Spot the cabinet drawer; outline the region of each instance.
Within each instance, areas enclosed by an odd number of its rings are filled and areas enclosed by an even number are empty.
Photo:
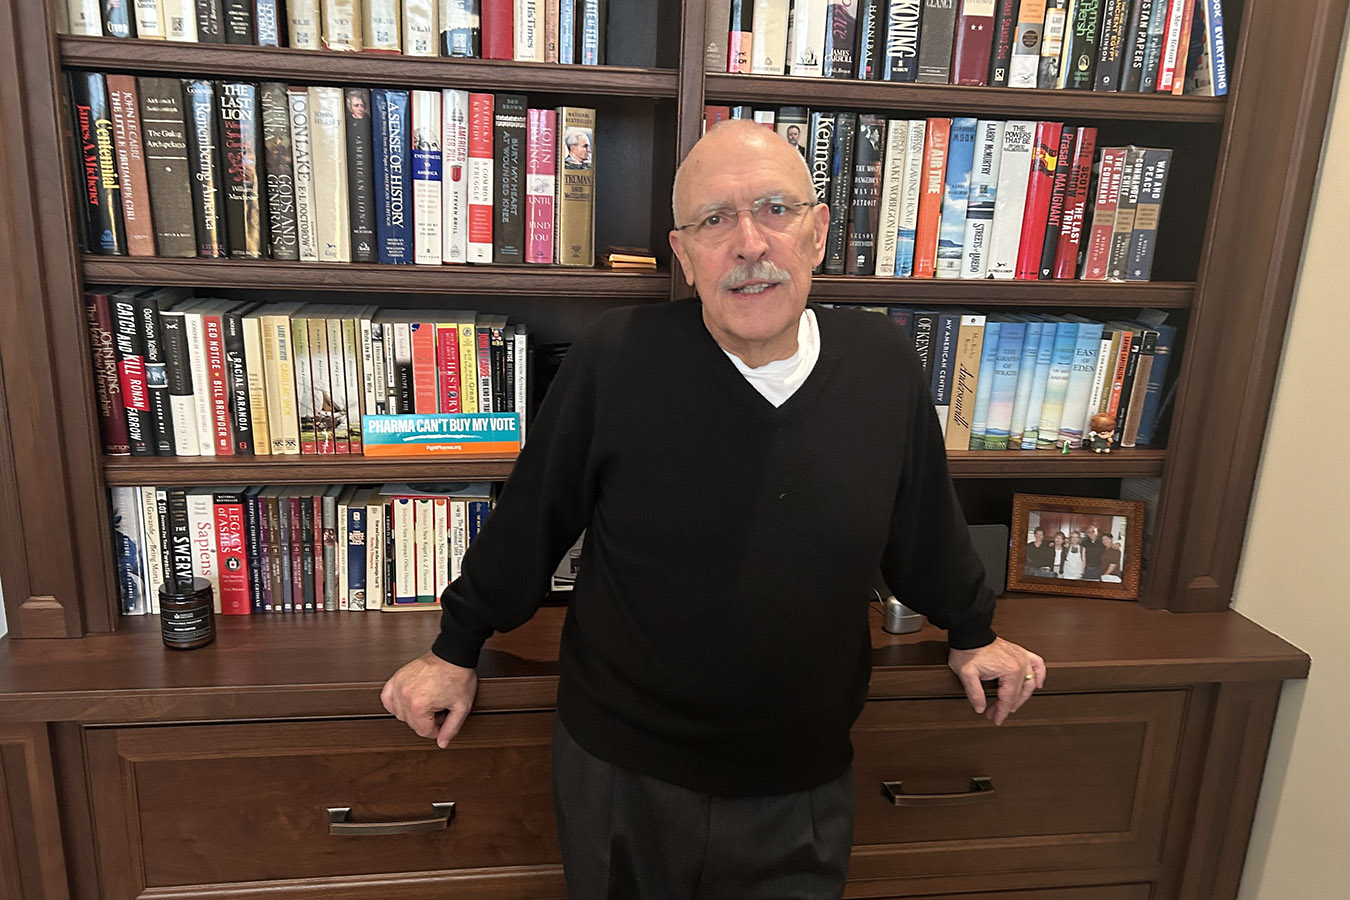
[[[144,888],[514,867],[553,867],[560,861],[551,802],[549,759],[553,717],[550,712],[472,716],[446,751],[390,719],[92,729],[87,734],[100,857],[107,898],[135,897]],[[453,815],[443,827],[431,822],[432,830],[390,834],[331,835],[330,808],[350,807],[350,821],[363,824],[435,818],[433,803],[454,803]]]
[[[1063,888],[933,895],[925,894],[920,897],[906,898],[904,900],[1150,900],[1151,886],[1147,884]],[[855,894],[850,890],[846,890],[844,896],[848,900],[866,895]],[[901,900],[901,898],[876,898],[876,900]]]
[[[1035,696],[1019,713],[997,727],[973,712],[964,700],[875,701],[867,704],[854,729],[857,812],[852,877],[910,876],[1106,867],[1136,871],[1141,881],[1152,880],[1159,866],[1167,811],[1176,773],[1186,691]],[[905,805],[895,805],[883,784],[890,783]],[[987,779],[988,790],[972,790],[974,779]]]

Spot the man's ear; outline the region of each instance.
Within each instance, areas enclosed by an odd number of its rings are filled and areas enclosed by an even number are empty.
[[[825,253],[829,229],[830,217],[829,205],[825,203],[820,203],[810,209],[810,222],[815,230],[813,237],[815,253],[815,266],[819,266],[823,261]]]
[[[679,261],[687,284],[692,287],[694,283],[692,260],[688,249],[683,243],[684,233],[676,229],[672,229],[669,234],[670,245]]]

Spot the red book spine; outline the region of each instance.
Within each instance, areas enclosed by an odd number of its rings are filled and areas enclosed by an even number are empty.
[[[468,156],[470,177],[468,211],[468,242],[472,261],[491,261],[493,207],[491,183],[494,158],[493,150],[494,98],[492,94],[474,93],[470,95]],[[475,173],[486,175],[488,186],[485,192],[475,192]],[[475,244],[481,249],[486,246],[486,260],[479,260],[474,254]]]
[[[1162,52],[1159,59],[1155,92],[1171,93],[1177,69],[1176,65],[1182,43],[1187,39],[1180,30],[1185,17],[1185,8],[1190,4],[1189,0],[1165,0],[1169,5],[1163,43]]]
[[[922,183],[917,214],[913,272],[913,278],[932,278],[935,274],[936,253],[951,124],[951,120],[947,118],[930,118],[927,122],[924,147]]]
[[[1053,197],[1058,155],[1063,123],[1042,121],[1037,123],[1016,267],[1015,278],[1025,280],[1039,279],[1040,266],[1050,208]]]
[[[986,85],[988,76],[994,36],[994,17],[996,0],[962,0],[960,14],[957,21],[951,80],[955,85]]]
[[[439,402],[438,409],[440,413],[462,413],[461,390],[459,371],[459,353],[457,328],[451,324],[437,326],[436,333],[437,372],[439,390]]]
[[[755,4],[754,0],[731,0],[729,23],[727,73],[751,73],[752,45],[752,18]]]
[[[251,613],[243,502],[239,495],[231,493],[214,494],[213,503],[216,533],[221,612],[228,615],[242,615]]]
[[[1101,166],[1082,276],[1082,280],[1105,280],[1111,247],[1115,211],[1118,201],[1127,152],[1125,148],[1103,148]]]
[[[495,412],[494,408],[491,376],[490,339],[490,330],[481,326],[477,329],[476,338],[476,362],[478,371],[479,387],[478,408],[480,412]]]
[[[552,109],[530,109],[528,113],[527,168],[527,231],[526,262],[549,264],[554,262],[554,219],[556,151],[556,111]]]
[[[109,295],[87,291],[84,296],[95,383],[97,408],[104,451],[106,455],[125,456],[131,453],[123,405],[123,397],[116,354],[114,325],[111,312]]]
[[[730,118],[730,107],[725,105],[705,105],[704,112],[704,132],[708,131],[717,124]]]
[[[437,361],[436,352],[436,326],[431,323],[410,323],[412,349],[414,398],[414,412],[418,414],[432,414],[438,411]]]
[[[234,455],[234,444],[231,433],[228,391],[228,375],[224,350],[222,320],[220,315],[202,314],[202,322],[207,364],[208,387],[214,428],[216,456]]]
[[[1095,152],[1097,129],[1093,127],[1078,127],[1076,136],[1074,153],[1067,187],[1055,267],[1052,277],[1056,279],[1073,279],[1076,274],[1079,250],[1081,244],[1085,211],[1091,177],[1092,162]]]
[[[1194,16],[1197,3],[1187,2],[1183,10],[1183,16],[1180,30],[1177,55],[1174,63],[1171,93],[1175,95],[1183,95],[1185,76],[1189,54]]]
[[[1064,222],[1064,210],[1071,192],[1070,179],[1076,130],[1072,128],[1064,128],[1061,133],[1056,160],[1053,188],[1048,214],[1038,274],[1039,279],[1052,279],[1059,246],[1059,235]]]
[[[133,256],[154,256],[156,251],[148,191],[148,181],[143,150],[139,111],[139,104],[134,76],[109,74],[106,79],[112,116],[117,169],[121,177],[123,217],[127,236],[127,252]]]
[[[481,42],[482,58],[489,59],[510,61],[514,59],[514,37],[513,14],[514,0],[481,0]]]

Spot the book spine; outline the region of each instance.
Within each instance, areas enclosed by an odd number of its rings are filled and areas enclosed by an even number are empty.
[[[228,256],[223,209],[222,181],[218,155],[218,134],[213,85],[210,81],[189,80],[184,82],[185,102],[189,116],[189,150],[193,183],[192,199],[199,257],[219,258]]]
[[[1153,0],[1149,16],[1146,23],[1139,84],[1137,88],[1137,92],[1150,93],[1156,89],[1169,17],[1171,12],[1172,0]]]
[[[300,453],[304,455],[320,453],[320,423],[314,403],[312,363],[308,321],[299,317],[290,319],[290,333],[294,371],[294,390],[296,414],[298,418]]]
[[[397,413],[408,414],[416,412],[415,401],[415,375],[412,339],[412,324],[405,322],[398,322],[393,324],[394,331],[392,372],[394,376],[393,395],[397,397]]]
[[[293,550],[299,544],[299,566],[293,554],[293,578],[298,574],[300,581],[296,588],[297,597],[302,598],[303,611],[310,612],[318,610],[322,601],[322,582],[315,579],[319,574],[322,557],[322,543],[316,545],[312,495],[303,495],[293,498],[292,527],[293,531],[298,528],[299,540],[292,543]]]
[[[442,262],[442,194],[441,95],[439,91],[413,90],[410,97],[412,136],[411,148],[413,209],[413,260],[415,264],[440,266]]]
[[[375,226],[379,262],[389,264],[412,264],[412,241],[406,194],[406,184],[409,165],[409,92],[400,90],[371,89],[373,103],[374,175],[376,206]]]
[[[518,417],[520,441],[522,448],[526,440],[529,400],[527,387],[528,383],[529,368],[528,329],[524,323],[516,323],[513,338],[516,359],[514,396],[515,402],[515,411]]]
[[[1035,280],[1039,277],[1040,265],[1058,161],[1057,156],[1062,134],[1062,123],[1038,121],[1029,176],[1014,278]]]
[[[922,0],[892,0],[887,4],[880,60],[881,65],[880,80],[894,82],[912,82],[917,79],[919,67],[921,15],[923,11]]]
[[[248,409],[253,440],[253,454],[258,455],[271,455],[271,431],[267,408],[267,395],[264,370],[265,364],[261,333],[261,321],[257,314],[242,317],[241,326],[243,334],[245,367],[248,397]]]
[[[146,586],[144,582],[142,555],[144,550],[142,542],[139,505],[134,487],[111,487],[110,491],[111,505],[110,523],[113,531],[114,559],[117,578],[120,612],[124,615],[144,615],[148,610]]]
[[[1040,56],[1036,87],[1042,89],[1056,88],[1059,82],[1061,63],[1068,21],[1068,0],[1047,0],[1042,33]]]
[[[224,43],[224,18],[221,0],[195,0],[195,15],[197,27],[198,41],[207,43]]]
[[[1134,230],[1134,219],[1142,181],[1144,149],[1131,146],[1127,154],[1114,216],[1109,253],[1107,259],[1106,280],[1121,281],[1125,279],[1131,238]]]
[[[1098,41],[1100,17],[1102,0],[1074,0],[1071,19],[1066,36],[1066,42],[1058,87],[1076,90],[1092,90],[1095,82],[1095,69],[1098,53]]]
[[[186,313],[182,316],[183,330],[186,342],[188,365],[191,375],[191,383],[194,392],[191,407],[198,451],[196,455],[215,456],[215,428],[211,407],[206,345],[201,313]]]
[[[1007,87],[1027,89],[1036,87],[1046,9],[1046,0],[1023,0],[1017,10],[1017,17],[1012,51],[1009,62]]]
[[[1164,192],[1172,154],[1171,149],[1145,149],[1142,155],[1140,180],[1126,260],[1124,276],[1126,281],[1146,281],[1150,279]]]
[[[922,190],[927,141],[927,121],[923,119],[909,120],[908,135],[905,151],[904,171],[899,222],[897,235],[896,262],[893,274],[899,277],[911,277],[913,270],[917,230],[918,212]]]
[[[919,56],[916,80],[921,83],[938,84],[947,84],[951,82],[953,54],[958,10],[957,0],[923,0]]]
[[[494,96],[486,93],[471,93],[469,97],[467,190],[468,200],[468,258],[470,262],[491,263],[493,254],[493,194],[494,188],[493,119]]]
[[[1002,154],[1004,122],[1000,120],[979,120],[976,128],[975,152],[971,174],[960,265],[960,277],[967,279],[983,279],[987,274],[989,262],[988,252],[997,196],[998,179]]]
[[[858,113],[840,112],[835,118],[833,155],[831,166],[831,189],[829,203],[830,217],[823,268],[824,274],[843,274],[845,270],[846,237],[848,216],[852,193],[853,160],[858,128]]]
[[[605,65],[605,34],[606,0],[577,0],[577,23],[578,62],[583,65]]]
[[[217,456],[235,455],[232,433],[232,418],[230,408],[230,379],[225,350],[223,322],[220,314],[204,313],[201,318],[206,367],[206,383],[209,394],[209,410],[212,422],[213,448]]]
[[[490,340],[490,327],[485,316],[478,316],[475,325],[475,358],[477,369],[476,373],[478,390],[478,412],[494,412],[493,375]]]
[[[419,13],[423,11],[427,4],[426,0],[412,0],[406,3],[408,15],[403,17],[403,28],[400,21],[401,6],[405,5],[396,0],[362,0],[360,6],[362,25],[362,48],[364,52],[371,53],[400,54],[402,50],[402,34],[406,27],[407,19],[411,18],[413,7],[419,7]]]
[[[1165,0],[1166,14],[1157,38],[1156,60],[1154,64],[1155,74],[1152,85],[1148,87],[1141,85],[1141,89],[1165,93],[1170,93],[1176,72],[1177,57],[1182,39],[1181,26],[1185,7],[1190,0]],[[1150,51],[1154,40],[1152,33],[1150,39]]]
[[[243,494],[244,536],[244,557],[246,564],[249,606],[251,614],[260,614],[266,611],[265,575],[264,568],[265,553],[263,539],[263,525],[265,520],[260,514],[260,501],[258,495],[259,488],[250,488]]]
[[[213,494],[213,508],[216,534],[217,564],[219,575],[221,613],[228,615],[250,614],[252,606],[249,588],[243,495],[231,492]]]
[[[375,263],[379,261],[376,247],[373,139],[370,109],[370,89],[357,87],[344,89],[344,129],[346,145],[347,179],[351,261],[363,263]]]
[[[459,373],[458,342],[457,326],[453,323],[436,325],[436,363],[438,391],[437,412],[450,414],[461,413],[461,391]]]
[[[468,92],[463,90],[445,89],[442,93],[442,237],[443,241],[442,256],[444,263],[467,263],[467,220],[468,106]]]
[[[1078,133],[1073,128],[1064,128],[1061,132],[1055,163],[1053,182],[1040,259],[1038,278],[1044,281],[1053,278],[1059,251],[1059,240],[1064,221],[1064,212],[1070,188],[1070,180],[1075,142]]]
[[[993,21],[993,40],[987,80],[988,85],[998,87],[1008,86],[1010,64],[1018,14],[1018,0],[997,0]]]
[[[152,486],[136,487],[139,500],[139,510],[144,542],[144,579],[147,613],[154,614],[159,613],[158,590],[165,580],[164,557],[164,540],[160,525],[159,504],[160,491]]]
[[[180,488],[165,488],[164,514],[161,519],[165,551],[165,578],[179,585],[189,585],[195,573],[186,491]]]
[[[256,0],[255,9],[256,42],[257,46],[280,47],[281,27],[279,8],[283,0]]]
[[[175,429],[167,375],[164,344],[158,306],[153,296],[143,294],[136,297],[134,302],[144,355],[145,375],[151,415],[154,424],[155,442],[154,447],[156,455],[167,456],[177,455],[174,443]]]
[[[121,293],[111,297],[111,309],[114,327],[114,344],[117,357],[118,373],[131,456],[154,456],[158,441],[151,406],[145,367],[144,347],[137,321],[134,297]]]
[[[188,149],[188,137],[183,115],[182,85],[177,79],[140,77],[138,81],[143,148],[146,161],[147,189],[157,253],[161,256],[187,258],[196,257],[197,247],[191,196],[192,187]]]
[[[1120,377],[1120,387],[1117,396],[1113,397],[1115,428],[1111,441],[1111,447],[1120,447],[1127,422],[1134,389],[1135,379],[1145,337],[1148,331],[1135,331],[1127,354],[1122,351],[1123,373]]]
[[[857,44],[855,52],[856,66],[856,77],[861,80],[876,80],[880,70],[878,59],[879,35],[878,21],[884,14],[885,0],[859,0],[857,23]],[[786,46],[783,56],[786,62]],[[786,28],[783,36],[786,41]]]
[[[558,111],[558,219],[555,229],[558,239],[557,261],[563,265],[590,267],[594,265],[594,231],[595,197],[594,160],[592,143],[596,125],[596,114],[594,108],[560,107]]]
[[[1123,448],[1132,448],[1136,446],[1142,413],[1147,397],[1147,386],[1150,380],[1151,370],[1155,362],[1155,353],[1158,334],[1157,330],[1147,329],[1142,332],[1139,353],[1134,372],[1128,407],[1120,433],[1119,445]]]
[[[321,0],[322,18],[322,39],[323,49],[348,52],[361,51],[363,47],[361,21],[358,11],[360,4],[359,0]]]
[[[753,7],[750,71],[755,74],[782,75],[787,71],[787,43],[790,8],[790,0],[754,0]]]
[[[440,20],[440,56],[478,59],[481,55],[481,33],[479,8],[477,0],[442,0],[439,8]]]
[[[1097,128],[1080,126],[1076,131],[1074,151],[1060,231],[1053,279],[1073,279],[1077,271],[1078,261],[1082,239],[1086,205],[1089,194],[1093,160],[1095,155]]]
[[[988,277],[996,279],[1010,279],[1015,277],[1028,195],[1028,189],[1037,139],[1038,123],[1024,120],[1009,120],[1005,125],[989,252]]]
[[[1100,92],[1113,92],[1119,90],[1124,64],[1129,52],[1127,29],[1129,25],[1132,4],[1130,0],[1102,0],[1101,17],[1101,26],[1093,89]]]
[[[255,442],[252,421],[249,382],[242,317],[238,311],[225,312],[221,317],[227,383],[228,413],[233,436],[233,454],[246,456],[254,455]]]
[[[945,441],[949,415],[952,381],[961,315],[953,313],[942,313],[937,319],[932,336],[930,393]]]
[[[223,612],[220,572],[212,494],[208,491],[195,489],[187,491],[187,507],[193,564],[196,576],[206,578],[210,583],[213,590],[213,605],[216,615]]]
[[[103,33],[105,37],[128,38],[136,36],[133,24],[126,0],[101,0],[102,9]]]
[[[1115,214],[1120,193],[1122,178],[1125,168],[1126,148],[1103,148],[1091,225],[1088,233],[1086,255],[1081,278],[1085,280],[1106,280]]]
[[[1228,94],[1228,76],[1222,0],[1202,0],[1205,17],[1205,61],[1207,68],[1208,83],[1207,94],[1213,96],[1222,96]]]
[[[225,43],[237,45],[252,46],[257,45],[257,38],[254,19],[253,0],[222,0],[222,23]]]
[[[482,58],[509,61],[514,59],[514,0],[481,0]]]
[[[86,321],[91,348],[91,359],[94,376],[96,405],[99,418],[104,455],[125,456],[130,454],[126,416],[123,410],[123,401],[117,357],[115,331],[109,296],[102,292],[86,291],[84,295]]]
[[[1082,447],[1089,400],[1098,366],[1103,326],[1095,322],[1084,322],[1079,324],[1073,360],[1062,412],[1058,443],[1062,447],[1066,446],[1074,449]]]
[[[1038,428],[1041,417],[1050,369],[1054,358],[1056,343],[1060,329],[1072,323],[1051,322],[1046,322],[1042,331],[1025,411],[1020,443],[1015,447],[1010,438],[1009,449],[1035,450],[1037,448]]]
[[[1001,325],[994,351],[992,370],[989,374],[989,397],[982,448],[990,450],[1008,450],[1010,428],[1026,338],[1026,331],[1031,323],[1005,321]],[[973,434],[971,449],[976,449]],[[986,343],[991,339],[986,329]],[[982,377],[980,383],[982,387],[986,379]]]
[[[321,49],[321,20],[319,0],[286,0],[288,46],[295,49],[316,50]]]
[[[1163,388],[1166,382],[1168,367],[1177,330],[1172,326],[1162,325],[1157,328],[1158,334],[1155,343],[1152,363],[1145,388],[1145,396],[1135,439],[1136,446],[1150,446],[1154,443],[1156,426],[1161,405]]]
[[[933,278],[935,273],[937,244],[948,149],[952,120],[945,118],[930,118],[927,123],[923,173],[917,219],[913,271],[913,278]]]
[[[353,318],[344,318],[340,321],[342,377],[346,406],[344,439],[351,455],[360,455],[363,451],[362,411],[361,407],[362,391],[362,380],[359,366],[361,355],[357,320]]]
[[[952,83],[963,85],[984,85],[987,81],[994,31],[995,0],[961,0],[961,8],[958,20],[953,55]]]
[[[285,85],[277,82],[267,82],[259,85],[266,188],[267,231],[270,257],[279,260],[299,260],[299,245],[297,226],[296,195],[293,169],[289,102]]]
[[[1122,92],[1138,92],[1141,84],[1145,53],[1148,35],[1148,27],[1154,6],[1162,0],[1133,0],[1123,46],[1122,70],[1118,90]]]
[[[345,106],[343,89],[335,87],[311,87],[309,93],[311,142],[313,155],[313,177],[315,188],[315,210],[319,259],[324,262],[351,262],[351,232],[349,209],[345,130]]]
[[[148,181],[143,149],[139,107],[135,77],[128,75],[108,75],[106,79],[120,187],[121,202],[128,254],[134,256],[155,256],[154,228],[148,194]]]
[[[527,103],[524,95],[507,93],[495,95],[493,137],[495,157],[494,166],[494,186],[493,261],[502,264],[523,263],[525,258],[525,187],[523,180],[527,131]]]
[[[830,181],[836,113],[816,111],[810,114],[810,144],[806,151],[806,158],[817,203],[828,203],[830,195]]]
[[[793,76],[823,76],[823,57],[828,7],[826,0],[800,0],[794,4],[791,14],[789,36],[789,74]]]
[[[73,35],[94,36],[103,36],[102,17],[100,9],[100,0],[66,0],[68,16],[69,33]]]
[[[996,448],[991,444],[988,432],[986,436],[986,448],[1020,450],[1037,365],[1043,336],[1047,330],[1053,335],[1054,323],[1034,320],[1028,322],[1019,360],[1011,410],[1009,418],[1006,446]]]
[[[529,109],[528,114],[526,203],[526,262],[548,264],[554,261],[554,236],[556,176],[556,111],[551,109]]]
[[[961,315],[957,335],[957,343],[954,354],[949,412],[944,438],[947,449],[962,450],[969,449],[973,427],[973,419],[977,387],[983,354],[983,340],[987,325],[985,314]]]
[[[729,9],[729,27],[727,41],[728,51],[724,70],[729,73],[751,73],[753,42],[752,19],[754,7],[754,0],[730,0]]]
[[[846,247],[845,273],[853,275],[872,275],[875,270],[879,209],[886,120],[881,115],[865,113],[859,116],[857,140],[853,166],[852,191]]]
[[[436,327],[432,322],[410,323],[409,328],[411,342],[413,391],[411,411],[420,414],[432,414],[438,411],[439,406],[436,347]]]
[[[271,455],[293,455],[301,453],[295,379],[294,348],[292,344],[289,319],[283,315],[265,315],[260,323],[264,363],[264,381],[267,394],[268,418],[272,444]]]
[[[874,274],[888,278],[894,275],[904,177],[904,160],[909,124],[907,120],[895,119],[886,123],[886,139],[881,171],[882,177],[877,234],[877,247]]]
[[[269,243],[267,231],[268,219],[265,208],[264,168],[261,162],[263,147],[256,85],[249,83],[224,82],[218,85],[219,95],[220,140],[222,157],[224,212],[230,257],[256,259],[265,257]]]
[[[480,408],[477,375],[478,370],[476,357],[477,353],[475,317],[471,316],[458,324],[459,340],[459,377],[461,389],[461,401],[462,411],[466,413],[474,413],[487,410]]]
[[[336,453],[336,409],[331,382],[331,358],[328,350],[327,331],[327,320],[319,317],[305,319],[306,324],[310,390],[312,396],[315,431],[316,453],[320,455],[331,455]]]
[[[543,5],[541,0],[514,0],[513,15],[513,57],[517,61],[544,62],[543,52]]]
[[[825,44],[822,62],[824,77],[853,78],[856,72],[855,50],[858,0],[830,0],[825,35]]]
[[[969,195],[974,158],[977,121],[974,117],[957,117],[952,120],[949,139],[947,168],[944,175],[943,196],[939,224],[935,276],[941,278],[959,278],[961,273]]]
[[[395,604],[409,604],[417,602],[414,514],[414,500],[407,497],[395,497],[392,501],[392,536],[394,548],[394,570],[392,584]]]
[[[123,218],[121,194],[121,181],[117,167],[114,131],[104,77],[98,73],[78,71],[70,73],[72,113],[81,166],[83,202],[88,230],[86,241],[90,252],[106,255],[121,255],[126,253],[127,241]]]

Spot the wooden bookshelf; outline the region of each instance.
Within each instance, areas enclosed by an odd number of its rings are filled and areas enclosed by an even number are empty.
[[[1153,307],[1164,309],[1186,309],[1191,305],[1196,285],[1188,282],[1161,282],[1115,283],[1076,280],[1048,281],[989,280],[976,282],[951,279],[926,279],[823,275],[812,278],[812,300],[868,304],[899,303],[959,304],[964,306],[1112,308]]]

